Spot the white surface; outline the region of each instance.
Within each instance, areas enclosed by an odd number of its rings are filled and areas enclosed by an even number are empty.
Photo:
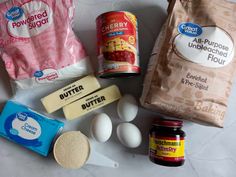
[[[234,88],[229,101],[229,107],[226,118],[224,129],[201,126],[190,122],[185,122],[184,129],[187,135],[186,139],[186,162],[184,166],[176,168],[172,168],[155,165],[149,161],[147,156],[148,136],[148,132],[153,118],[159,116],[141,108],[137,117],[134,122],[141,130],[143,134],[143,143],[138,149],[127,149],[120,144],[115,134],[116,126],[120,121],[116,112],[116,104],[110,105],[98,111],[107,113],[112,119],[114,127],[111,140],[104,144],[94,143],[95,150],[119,162],[120,166],[116,169],[110,168],[99,167],[88,165],[79,170],[66,170],[57,165],[53,158],[52,153],[47,159],[36,154],[0,137],[0,177],[79,177],[147,177],[151,176],[160,177],[236,177],[236,143],[235,139],[236,135],[236,86],[234,83]],[[119,86],[123,94],[130,93],[139,98],[141,91],[143,77],[148,60],[157,35],[166,16],[165,10],[167,6],[166,0],[80,0],[76,10],[75,25],[75,31],[81,39],[85,46],[89,54],[92,58],[92,62],[96,65],[96,41],[95,18],[101,13],[112,10],[129,10],[138,16],[139,24],[140,50],[140,57],[143,68],[143,73],[141,77],[130,78],[126,79],[100,80],[103,86],[109,85],[115,83]],[[39,100],[41,97],[46,95],[56,87],[61,87],[58,85],[47,87],[22,93],[17,95],[16,99],[34,108],[38,111],[43,112],[43,108]],[[80,130],[87,135],[89,134],[90,121],[94,116],[95,112],[83,117],[83,118],[67,122],[64,130]],[[9,82],[5,71],[1,68],[0,75],[0,95],[1,107],[7,98],[11,97]],[[61,110],[53,115],[55,116],[62,117]]]

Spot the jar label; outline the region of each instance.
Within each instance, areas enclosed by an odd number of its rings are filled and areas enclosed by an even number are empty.
[[[184,160],[184,138],[178,137],[150,137],[149,148],[149,152],[150,156],[156,158],[161,159],[165,161],[175,162]]]

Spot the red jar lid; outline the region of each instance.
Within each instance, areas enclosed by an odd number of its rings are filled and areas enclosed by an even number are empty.
[[[160,119],[162,120],[158,120],[153,123],[158,126],[171,127],[182,127],[183,125],[183,121],[177,120],[172,120]]]

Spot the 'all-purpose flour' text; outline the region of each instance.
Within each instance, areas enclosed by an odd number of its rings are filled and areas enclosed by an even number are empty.
[[[202,27],[200,24],[187,23],[190,27],[187,28],[183,26],[186,23],[181,24],[178,29],[179,33],[174,40],[174,48],[177,55],[184,59],[197,64],[207,67],[214,68],[218,68],[227,66],[233,59],[234,55],[234,42],[228,32],[216,26],[206,26]]]
[[[18,21],[12,23],[12,28],[18,28],[23,26],[26,25],[31,29],[38,27],[38,28],[45,24],[47,24],[49,22],[48,18],[48,14],[46,10],[44,11],[39,13],[28,17],[26,19]]]
[[[229,47],[219,43],[211,41],[208,39],[194,38],[193,41],[188,43],[188,45],[190,48],[194,48],[198,50],[205,51],[209,53],[207,59],[208,60],[214,62],[216,62],[221,65],[224,65],[226,61],[224,58],[227,58],[229,54]]]

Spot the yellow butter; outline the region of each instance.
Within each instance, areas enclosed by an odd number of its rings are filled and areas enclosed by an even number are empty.
[[[71,120],[75,118],[77,118],[85,114],[95,110],[113,102],[121,98],[121,94],[118,87],[116,85],[112,85],[112,86],[106,88],[98,91],[79,100],[63,107],[63,111],[66,118],[67,119]]]
[[[76,100],[81,98],[97,90],[101,87],[98,81],[95,76],[91,75],[89,75],[71,84],[60,89],[41,99],[41,101],[48,113],[51,113],[61,108],[66,105],[71,103]]]

